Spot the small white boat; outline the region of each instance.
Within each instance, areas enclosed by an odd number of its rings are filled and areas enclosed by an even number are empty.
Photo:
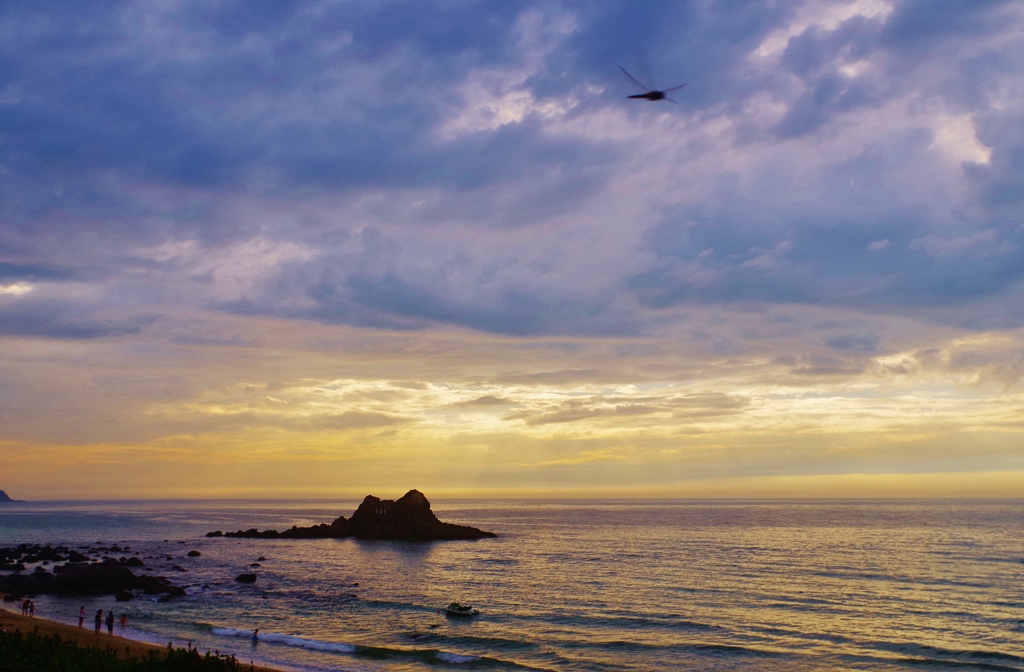
[[[480,613],[479,611],[470,605],[462,605],[454,601],[445,607],[445,611],[448,615],[459,616],[474,616]]]

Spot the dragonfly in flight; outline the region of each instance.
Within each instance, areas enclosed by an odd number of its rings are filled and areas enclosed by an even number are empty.
[[[641,82],[627,71],[621,66],[619,66],[624,75],[644,92],[628,96],[629,99],[643,99],[652,101],[666,100],[670,102],[676,103],[676,101],[669,97],[668,93],[681,89],[686,86],[686,83],[677,86],[662,90],[658,90]]]

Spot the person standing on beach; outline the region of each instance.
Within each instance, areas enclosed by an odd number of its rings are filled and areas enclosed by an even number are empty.
[[[115,618],[114,613],[111,609],[108,613],[106,620],[106,624],[108,631],[108,635],[112,635],[114,626]]]
[[[124,629],[127,625],[128,620],[127,618],[127,614],[122,614],[120,621],[121,628]]]
[[[98,609],[95,618],[95,634],[99,636],[103,621],[103,609]]]
[[[22,603],[22,616],[27,616],[28,612],[28,609],[30,602],[29,598],[25,598]]]
[[[30,600],[29,605],[29,616],[30,618],[34,618],[35,608],[34,602]]]
[[[78,627],[82,629],[86,615],[84,605],[80,608],[79,617],[79,622]]]

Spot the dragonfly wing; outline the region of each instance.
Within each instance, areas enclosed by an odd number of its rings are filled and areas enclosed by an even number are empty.
[[[651,89],[643,84],[621,66],[619,66],[620,69],[627,78],[633,83],[641,90],[645,92],[651,90]]]

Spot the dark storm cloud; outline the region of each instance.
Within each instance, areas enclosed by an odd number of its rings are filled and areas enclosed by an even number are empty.
[[[578,298],[552,296],[538,292],[521,292],[512,287],[500,289],[490,302],[473,305],[455,301],[436,291],[426,291],[392,274],[381,277],[353,276],[346,283],[352,299],[361,306],[370,307],[390,314],[439,322],[458,324],[487,332],[523,335],[571,331],[571,323],[586,323],[588,318],[600,317],[606,307],[601,302]],[[584,329],[594,329],[597,325],[589,324]]]
[[[1007,225],[1019,225],[1024,214],[1024,114],[1017,110],[991,109],[979,114],[978,127],[979,140],[992,148],[991,160],[988,165],[970,164],[965,165],[965,172],[976,188],[981,201],[996,214]],[[995,82],[993,87],[1015,79],[1019,81],[1019,70],[1011,72],[1001,68],[992,78]],[[994,94],[996,102],[999,94]]]
[[[875,352],[879,346],[879,340],[877,336],[871,335],[860,336],[850,335],[841,335],[830,338],[826,341],[826,345],[831,349],[853,351],[868,353]]]
[[[746,210],[736,201],[722,212],[695,221],[685,215],[651,229],[651,245],[665,260],[659,267],[631,279],[630,286],[644,303],[654,307],[699,303],[756,301],[859,306],[930,306],[962,304],[1007,290],[1024,277],[1024,231],[1010,230],[988,239],[928,236],[929,212],[906,208],[873,213],[877,221],[846,221],[842,213],[795,213],[790,217],[773,212],[787,222],[784,226],[755,212],[754,203]],[[871,250],[873,241],[888,240],[885,249]]]
[[[156,321],[156,317],[148,315],[116,319],[97,319],[84,314],[84,309],[70,302],[53,300],[31,301],[20,299],[10,304],[0,303],[0,334],[10,336],[27,336],[79,340],[123,336],[139,333],[143,327]]]
[[[7,103],[0,107],[0,131],[8,167],[49,181],[78,180],[97,170],[113,169],[124,178],[215,189],[244,186],[257,170],[273,174],[275,190],[443,185],[469,189],[552,161],[573,162],[567,140],[548,145],[535,129],[525,136],[509,129],[492,137],[436,146],[428,133],[450,103],[443,90],[460,81],[471,67],[515,60],[513,24],[519,12],[509,3],[342,3],[318,9],[290,3],[186,3],[169,12],[123,2],[96,7],[72,4],[50,9],[9,7],[0,20],[8,39],[0,52],[7,66],[3,82]]]
[[[0,262],[0,282],[8,282],[22,280],[36,280],[56,281],[69,280],[74,276],[73,272],[67,269],[57,268],[46,265],[34,264],[24,264]]]
[[[291,3],[185,3],[163,8],[127,2],[9,6],[0,14],[0,58],[6,65],[0,78],[0,147],[4,149],[3,213],[6,223],[0,242],[32,251],[39,239],[55,237],[78,262],[83,240],[100,250],[112,273],[140,264],[124,248],[190,239],[221,247],[256,236],[294,237],[296,232],[224,215],[223,197],[248,192],[283,200],[377,189],[434,189],[440,194],[433,217],[441,221],[454,214],[513,226],[566,211],[604,185],[617,155],[612,145],[549,134],[533,115],[487,130],[440,138],[436,126],[464,101],[457,87],[474,68],[513,65],[523,57],[515,24],[528,6],[515,3],[446,2],[330,3],[315,7]],[[453,306],[432,288],[418,289],[395,275],[348,273],[335,292],[321,283],[305,290],[321,307],[293,316],[401,328],[429,321],[450,321],[490,331],[518,333],[550,329],[549,302],[511,285],[495,305]],[[494,192],[516,183],[536,197],[525,199]],[[243,300],[230,305],[241,312],[281,312]],[[568,306],[570,311],[601,311],[584,298]],[[12,260],[9,269],[24,268],[23,278],[40,278],[41,272]],[[513,199],[496,211],[493,200]]]
[[[543,291],[520,289],[512,282],[458,298],[462,287],[446,287],[446,281],[421,282],[414,278],[404,278],[395,271],[379,273],[346,270],[343,264],[324,266],[318,263],[285,274],[277,280],[277,292],[273,292],[258,300],[227,306],[232,311],[281,315],[328,322],[398,329],[422,328],[435,323],[455,324],[486,332],[520,335],[555,333],[624,333],[636,328],[623,316],[608,310],[609,296],[594,298],[569,294],[558,288]],[[305,299],[306,307],[290,307],[291,298],[298,295]]]
[[[542,95],[559,95],[576,84],[581,77],[607,85],[609,97],[615,99],[635,92],[616,67],[621,64],[654,86],[662,88],[688,82],[685,94],[678,97],[683,109],[699,110],[719,105],[736,106],[752,91],[769,86],[769,82],[751,80],[742,62],[770,31],[778,27],[796,8],[789,3],[766,3],[681,1],[677,2],[613,3],[592,3],[574,15],[580,26],[546,61],[546,68],[532,82],[535,91]]]
[[[760,190],[755,180],[724,182],[718,192],[665,218],[649,230],[649,246],[663,261],[628,282],[644,304],[661,307],[691,303],[760,301],[889,308],[962,305],[1011,290],[1024,276],[1024,233],[1019,226],[1024,190],[1024,125],[1018,113],[1006,110],[1007,81],[1019,80],[1020,67],[1007,59],[1014,48],[1021,57],[1021,44],[990,46],[992,36],[1020,29],[1020,13],[1008,13],[1012,2],[901,3],[887,19],[854,17],[831,29],[814,25],[789,39],[780,64],[799,79],[805,91],[792,101],[775,130],[781,139],[819,135],[823,140],[858,113],[908,98],[923,106],[943,99],[950,115],[974,110],[978,140],[991,151],[991,164],[964,162],[961,170],[978,200],[957,204],[938,191],[906,191],[906,177],[934,162],[936,133],[924,127],[868,137],[860,156],[823,163],[821,181],[824,190],[817,199],[766,205],[763,197],[794,190],[784,177],[773,176],[770,191]],[[859,73],[842,67],[867,58],[873,65]],[[977,318],[964,316],[961,326],[978,326]],[[1005,326],[1021,322],[1003,319]]]
[[[1010,84],[1020,80],[1019,5],[1009,2],[954,0],[896,2],[891,13],[806,25],[791,35],[767,67],[752,56],[765,41],[820,4],[725,1],[621,3],[437,1],[350,2],[185,2],[162,6],[131,2],[7,4],[0,16],[0,282],[59,282],[87,277],[114,293],[138,276],[189,274],[188,290],[153,291],[154,303],[209,287],[208,305],[238,312],[398,330],[446,323],[499,334],[633,334],[645,330],[645,313],[687,304],[771,302],[894,308],[964,305],[1008,291],[1024,277],[1024,124]],[[659,138],[645,138],[637,148],[614,133],[588,133],[587,117],[605,111],[618,115],[614,124],[647,125],[656,113],[687,120],[680,134],[718,120],[736,129],[730,148],[694,143],[678,162],[714,167],[717,153],[761,145],[792,152],[794,162],[816,172],[819,190],[808,194],[772,160],[747,157],[729,168],[707,167],[709,187],[678,198],[669,179],[648,218],[587,213],[597,233],[628,227],[647,230],[635,261],[601,276],[551,278],[569,250],[555,249],[544,262],[483,243],[492,231],[547,226],[557,217],[578,213],[615,188],[644,152],[657,154]],[[935,164],[936,130],[925,123],[878,124],[868,133],[843,127],[898,102],[951,115],[967,113],[992,161],[967,163],[950,179],[971,185],[965,202],[907,178]],[[134,248],[182,241],[225,253],[256,237],[314,248],[302,261],[278,261],[230,298],[213,293],[222,274],[177,260],[142,260]],[[74,319],[30,312],[5,320],[7,332],[92,337],[134,328],[90,317],[84,307]],[[622,100],[631,90],[616,68],[621,63],[660,87],[689,82],[676,108]],[[478,104],[508,112],[508,118],[454,129],[448,125]],[[314,199],[335,199],[340,213],[309,224],[296,210]],[[846,132],[861,151],[832,158],[813,147]],[[527,104],[480,102],[472,85],[483,72],[501,81],[477,87],[499,100],[513,88]],[[445,227],[456,221],[466,235],[428,249],[429,226]],[[344,255],[333,249],[357,234],[367,241],[379,226],[381,242]],[[383,199],[379,210],[341,210],[369,194]],[[748,109],[765,99],[781,113],[758,115]],[[561,245],[538,235],[534,250]],[[969,314],[962,323],[980,326],[983,317]]]
[[[815,131],[836,116],[867,106],[877,105],[887,99],[884,82],[872,81],[845,75],[838,69],[844,60],[855,61],[868,56],[876,47],[884,22],[858,17],[844,22],[835,30],[811,28],[790,39],[783,55],[781,65],[802,79],[808,90],[795,101],[777,126],[777,132],[782,138],[798,136]]]
[[[894,11],[887,22],[884,35],[886,42],[898,50],[931,49],[943,45],[948,40],[957,41],[966,38],[984,37],[1005,29],[1007,16],[1002,10],[1013,7],[1015,0],[943,0],[939,3],[926,0],[904,0],[895,4]]]

